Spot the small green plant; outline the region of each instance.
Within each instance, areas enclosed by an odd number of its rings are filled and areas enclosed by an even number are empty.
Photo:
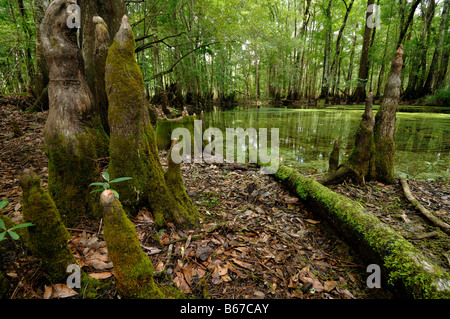
[[[6,239],[5,238],[7,233],[12,239],[17,240],[19,239],[19,236],[14,230],[21,228],[32,226],[34,226],[33,224],[29,223],[23,223],[15,226],[9,229],[6,228],[4,221],[0,217],[0,231],[4,231],[0,233],[0,242],[1,242]],[[4,208],[9,202],[6,200],[2,200],[0,203],[0,210]]]
[[[121,177],[110,181],[110,176],[108,172],[102,172],[102,176],[105,181],[107,182],[100,182],[92,183],[88,186],[100,186],[100,188],[94,190],[89,193],[101,192],[100,191],[108,190],[112,191],[117,199],[119,199],[119,195],[116,190],[111,189],[111,188],[110,184],[115,183],[116,183],[132,179],[132,177]]]

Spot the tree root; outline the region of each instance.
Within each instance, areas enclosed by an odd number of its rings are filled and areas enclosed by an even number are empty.
[[[430,211],[425,208],[413,195],[410,189],[406,180],[402,178],[400,178],[400,182],[405,196],[413,206],[419,210],[428,220],[448,234],[450,234],[450,225],[442,221],[437,217]]]

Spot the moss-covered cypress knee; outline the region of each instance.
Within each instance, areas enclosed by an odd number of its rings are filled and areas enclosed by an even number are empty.
[[[77,263],[67,244],[70,236],[61,219],[58,211],[53,201],[41,185],[41,180],[35,173],[30,170],[25,170],[20,177],[19,182],[22,189],[22,209],[24,221],[35,225],[28,228],[29,235],[28,239],[30,247],[35,254],[41,258],[42,262],[42,267],[48,278],[52,283],[63,282],[67,279],[66,266]]]
[[[174,139],[168,157],[168,168],[165,174],[166,181],[169,188],[172,192],[181,205],[185,207],[187,212],[185,218],[191,222],[191,224],[198,224],[198,216],[199,214],[197,209],[187,194],[184,185],[184,183],[181,171],[181,164],[173,162],[172,153],[173,147],[178,143],[177,139]]]
[[[105,78],[109,104],[108,118],[110,126],[110,161],[108,171],[112,179],[125,176],[132,177],[132,180],[118,184],[116,189],[120,195],[123,206],[129,213],[137,212],[140,205],[148,205],[154,214],[156,226],[162,227],[167,220],[182,225],[187,225],[185,217],[187,214],[186,210],[175,198],[165,182],[164,171],[160,162],[153,128],[151,124],[144,92],[143,78],[135,57],[135,42],[133,33],[127,17],[124,16],[120,28],[108,53]]]
[[[332,173],[336,172],[339,166],[339,144],[338,139],[335,139],[334,143],[333,144],[333,149],[331,153],[330,152],[329,165],[328,173]]]
[[[134,225],[127,217],[123,209],[121,204],[110,190],[105,190],[101,195],[101,203],[103,207],[104,217],[104,235],[109,255],[114,266],[114,273],[117,280],[118,289],[121,295],[126,298],[141,298],[145,299],[164,298],[163,294],[153,280],[153,266],[149,258],[142,250],[140,244]]]

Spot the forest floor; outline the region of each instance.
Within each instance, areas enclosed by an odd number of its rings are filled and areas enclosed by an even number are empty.
[[[187,191],[201,213],[201,226],[196,229],[177,229],[171,224],[159,231],[154,228],[151,213],[144,209],[133,218],[143,249],[152,261],[156,272],[165,271],[184,292],[202,298],[207,294],[213,299],[270,298],[363,299],[392,298],[391,292],[383,289],[369,289],[366,284],[368,265],[360,259],[348,244],[340,240],[326,224],[306,209],[299,200],[283,188],[270,176],[260,174],[256,168],[239,165],[184,164],[182,168]],[[0,104],[0,199],[10,200],[3,212],[17,222],[22,222],[18,177],[24,169],[31,168],[41,177],[43,186],[47,186],[47,161],[44,150],[43,130],[48,112],[29,114],[18,112],[16,106]],[[407,202],[398,185],[369,184],[364,187],[347,184],[335,187],[334,190],[356,200],[415,244],[445,268],[450,268],[450,237],[433,228]],[[102,223],[87,222],[69,230],[72,235],[70,246],[83,269],[93,277],[114,283],[113,270],[102,235]],[[38,266],[39,261],[28,253],[15,255],[14,263],[7,272],[11,287],[8,299],[39,299],[56,297]],[[409,181],[412,190],[427,207],[449,222],[450,197],[448,184]],[[117,291],[112,288],[99,298],[117,298]],[[24,135],[13,133],[12,122],[16,123]],[[166,153],[160,152],[162,164],[166,166]]]

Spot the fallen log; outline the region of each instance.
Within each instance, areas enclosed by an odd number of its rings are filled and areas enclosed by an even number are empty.
[[[411,204],[421,212],[428,220],[448,234],[450,234],[450,225],[441,220],[430,211],[425,208],[414,196],[411,191],[406,180],[402,178],[400,178],[400,182],[405,196]]]
[[[306,178],[293,169],[281,166],[274,177],[300,198],[310,210],[323,216],[360,254],[369,264],[378,264],[382,271],[382,277],[384,281],[396,295],[419,299],[450,298],[450,274],[436,265],[416,247],[358,204],[350,199],[331,190],[317,182],[314,178]]]

